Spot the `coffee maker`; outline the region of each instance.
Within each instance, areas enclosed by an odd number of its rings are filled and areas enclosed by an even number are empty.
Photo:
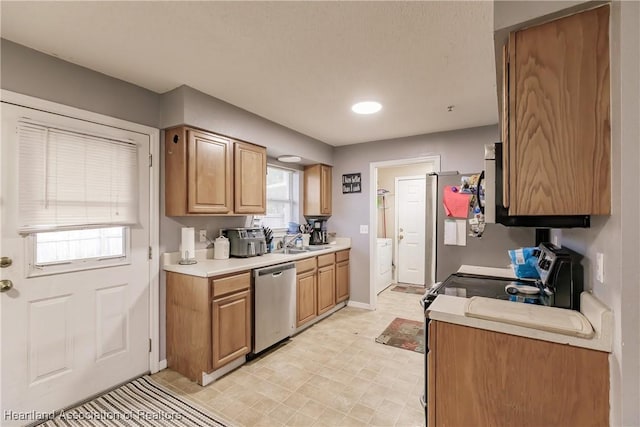
[[[327,224],[328,218],[324,217],[306,217],[307,222],[311,227],[311,233],[309,243],[311,245],[323,245],[328,243]]]

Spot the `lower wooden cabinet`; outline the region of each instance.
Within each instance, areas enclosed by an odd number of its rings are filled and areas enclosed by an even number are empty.
[[[350,274],[349,265],[349,250],[337,252],[336,255],[336,271],[335,275],[336,277],[335,281],[336,293],[336,303],[344,301],[349,298],[349,278]]]
[[[609,376],[608,353],[431,320],[428,333],[429,349],[427,358],[428,384],[428,426],[604,426],[609,424]]]
[[[330,265],[318,268],[317,293],[317,314],[319,315],[329,310],[334,307],[336,303],[335,298],[335,264],[330,264]]]
[[[296,262],[297,279],[296,290],[297,295],[296,326],[300,326],[331,310],[337,303],[347,300],[349,296],[349,249],[334,253],[326,254]]]
[[[217,298],[212,301],[212,342],[213,368],[217,369],[234,360],[250,352],[251,348],[251,291],[247,289],[243,291],[237,292],[224,297]]]
[[[317,274],[314,266],[313,270],[308,271],[298,274],[296,280],[296,298],[297,302],[296,307],[296,326],[298,327],[317,317],[316,300],[316,284]]]
[[[171,272],[167,272],[166,288],[167,314],[167,366],[192,380],[202,384],[202,374],[211,372],[243,356],[251,351],[252,316],[251,289],[251,276],[248,272],[210,279]]]

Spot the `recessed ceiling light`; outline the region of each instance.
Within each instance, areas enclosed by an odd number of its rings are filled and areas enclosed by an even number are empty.
[[[380,103],[373,101],[366,101],[360,102],[355,104],[351,107],[352,111],[358,114],[372,114],[377,112],[381,110],[382,106]]]
[[[277,158],[278,161],[285,163],[296,163],[301,161],[301,157],[292,155],[285,155]]]

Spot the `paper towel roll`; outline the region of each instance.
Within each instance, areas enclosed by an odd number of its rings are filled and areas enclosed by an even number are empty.
[[[183,227],[181,230],[181,258],[184,260],[191,259],[195,259],[195,229],[192,227]]]

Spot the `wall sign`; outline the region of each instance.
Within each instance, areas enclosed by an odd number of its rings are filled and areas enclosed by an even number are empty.
[[[350,174],[342,174],[342,194],[353,193],[361,193],[361,173],[352,173]]]

